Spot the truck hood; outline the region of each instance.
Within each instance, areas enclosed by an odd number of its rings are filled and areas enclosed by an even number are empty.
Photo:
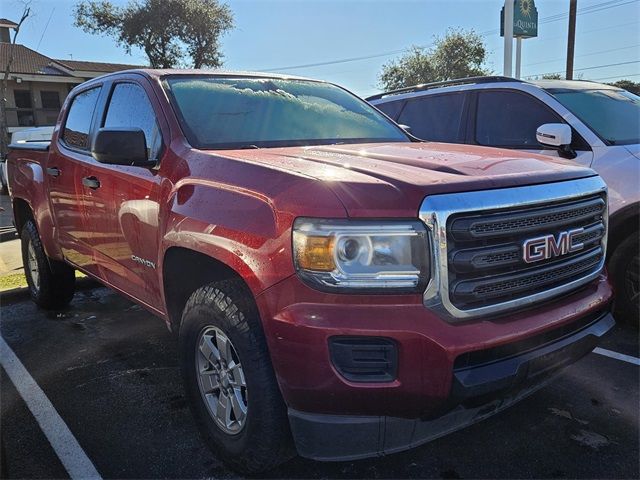
[[[341,200],[350,216],[375,217],[400,216],[415,217],[422,201],[427,195],[530,185],[582,178],[596,175],[591,169],[582,167],[571,161],[511,150],[465,145],[430,143],[387,143],[277,148],[216,152],[225,156],[269,165],[274,168],[290,171],[325,182]]]

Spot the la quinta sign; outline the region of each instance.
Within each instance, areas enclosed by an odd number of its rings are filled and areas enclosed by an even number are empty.
[[[538,13],[533,0],[514,0],[513,31],[513,37],[518,38],[528,38],[537,37],[538,33]],[[501,11],[500,31],[500,35],[504,37],[504,6]]]

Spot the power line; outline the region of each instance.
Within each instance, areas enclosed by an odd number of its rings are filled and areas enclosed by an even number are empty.
[[[577,55],[576,58],[591,56],[599,54],[612,52],[627,49],[638,47],[640,46],[640,43],[635,45],[629,46],[612,49],[599,51],[597,52],[592,52],[587,54]],[[553,63],[551,62],[566,60],[563,58],[559,58],[557,59],[549,60],[545,61],[532,63],[530,64],[524,65],[524,67],[533,66],[548,63]]]
[[[618,78],[624,78],[635,77],[640,76],[640,73],[636,73],[638,74],[632,74],[618,75],[593,79],[591,80],[597,81],[602,80],[606,80]]]
[[[289,70],[313,67],[336,64],[345,63],[387,56],[396,54],[401,53],[407,50],[406,47],[405,49],[401,49],[382,53],[358,57],[354,57],[345,59],[322,62],[307,64],[283,67],[267,69],[262,69],[259,71],[268,72],[283,70]]]
[[[52,17],[54,12],[55,12],[55,7],[54,7],[51,12],[46,24],[43,30],[42,34],[36,47],[36,51],[38,50],[41,43],[45,34]]]
[[[634,61],[620,62],[611,64],[594,66],[590,67],[586,67],[578,69],[573,69],[576,71],[583,71],[596,69],[616,66],[633,64],[640,63],[640,60],[636,60]],[[527,79],[528,78],[539,76],[556,74],[559,73],[563,73],[560,71],[553,72],[539,73],[527,75]]]
[[[263,69],[259,69],[260,71],[271,72],[285,70],[292,70],[308,68],[359,61],[383,57],[405,52],[409,50],[409,48],[402,49],[384,52],[363,56],[335,60],[306,64],[294,65],[282,67]],[[582,8],[577,14],[590,13],[605,10],[619,6],[625,5],[631,3],[636,3],[640,0],[628,0],[623,3],[619,0],[611,0]],[[568,14],[563,13],[544,18],[538,23],[548,23],[568,17]],[[487,36],[500,31],[497,29],[478,34],[481,36]],[[417,48],[426,48],[426,46],[420,46]],[[612,27],[604,27],[607,28],[614,28]],[[594,10],[599,7],[601,8]]]

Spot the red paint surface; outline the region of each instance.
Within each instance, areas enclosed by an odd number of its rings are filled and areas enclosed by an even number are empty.
[[[492,148],[431,143],[349,145],[228,151],[198,151],[188,146],[160,83],[159,70],[106,76],[83,84],[80,88],[101,83],[106,93],[114,80],[138,82],[146,91],[156,112],[166,147],[157,169],[104,165],[64,147],[59,141],[59,125],[53,135],[50,152],[11,151],[8,165],[13,199],[25,200],[33,211],[48,256],[68,261],[168,320],[161,272],[166,252],[173,247],[187,248],[217,259],[239,273],[256,297],[280,386],[288,405],[301,410],[338,413],[418,415],[443,402],[450,390],[452,361],[461,352],[507,343],[571,321],[609,302],[611,290],[603,277],[581,291],[530,310],[497,320],[485,319],[452,326],[423,307],[421,296],[395,296],[333,295],[311,290],[296,278],[292,261],[291,228],[295,217],[415,218],[425,195],[539,184],[592,176],[593,171],[558,159]],[[381,335],[396,339],[400,346],[400,374],[393,384],[350,385],[334,372],[328,360],[327,337],[338,334]],[[94,192],[82,185],[81,178],[95,175],[102,187]],[[132,255],[155,263],[156,269],[146,267],[132,259]],[[62,173],[56,178],[46,175],[46,167],[58,167]],[[103,108],[108,96],[103,93],[98,108]],[[71,94],[59,116],[63,120]]]

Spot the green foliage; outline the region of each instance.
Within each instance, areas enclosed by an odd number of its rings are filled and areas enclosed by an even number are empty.
[[[211,67],[219,67],[222,63],[219,41],[220,37],[233,27],[233,14],[227,5],[220,4],[217,0],[131,0],[125,7],[119,7],[107,0],[84,0],[77,4],[74,11],[75,25],[88,33],[105,35],[115,38],[118,44],[130,54],[132,47],[138,47],[144,50],[153,68],[170,68],[185,64],[185,59],[190,58],[192,68]]]
[[[455,30],[447,30],[445,37],[435,37],[433,47],[427,48],[413,46],[408,53],[397,59],[385,64],[379,77],[379,85],[386,90],[401,88],[418,84],[491,74],[484,66],[487,53],[483,38],[473,31]]]
[[[640,95],[640,82],[634,82],[630,80],[624,79],[608,84],[616,87],[624,89],[636,95]]]

